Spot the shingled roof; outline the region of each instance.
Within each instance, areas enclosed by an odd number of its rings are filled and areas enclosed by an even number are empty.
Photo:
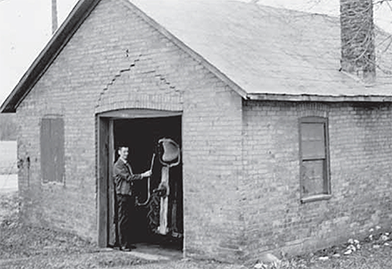
[[[296,100],[302,99],[306,96],[319,96],[324,98],[333,97],[350,97],[388,96],[392,96],[392,76],[378,71],[376,85],[365,85],[349,75],[339,71],[341,54],[340,23],[339,18],[284,9],[280,9],[236,1],[210,0],[183,1],[179,0],[129,0],[185,44],[200,55],[244,90],[247,97],[265,99],[274,98],[281,99],[283,94]],[[392,48],[390,55],[383,54],[383,60],[387,62],[385,58],[392,60]],[[381,40],[386,38],[379,30],[377,37]],[[392,71],[391,63],[388,69]]]
[[[365,85],[355,78],[340,71],[340,24],[338,18],[322,15],[268,7],[257,4],[223,0],[123,0],[144,19],[159,31],[170,39],[235,89],[243,98],[261,100],[314,101],[392,101],[392,75],[387,72],[378,72],[376,83],[372,85]],[[0,108],[0,112],[15,112],[18,105],[42,75],[84,20],[99,2],[99,0],[80,0],[76,6]],[[378,56],[386,70],[392,70],[392,53],[383,53]],[[379,30],[376,36],[380,45],[386,35]]]

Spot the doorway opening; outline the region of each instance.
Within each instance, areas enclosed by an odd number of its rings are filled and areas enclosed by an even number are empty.
[[[182,144],[181,137],[182,133],[181,116],[166,116],[168,117],[138,118],[107,118],[108,136],[108,159],[107,180],[106,217],[106,221],[101,222],[106,232],[106,246],[114,246],[116,241],[116,229],[115,225],[116,211],[114,184],[111,176],[113,163],[118,159],[117,147],[122,146],[129,146],[129,153],[128,160],[132,168],[133,173],[139,174],[152,168],[152,176],[148,179],[144,179],[134,184],[134,191],[138,202],[134,216],[135,224],[131,231],[133,244],[179,250],[183,250],[183,186],[182,161],[177,165],[165,170],[164,166],[161,162],[159,156],[161,152],[158,142],[163,138],[168,138],[175,142],[181,149]],[[170,193],[167,197],[166,225],[167,229],[162,234],[161,221],[162,194],[159,190],[164,171],[168,171]]]

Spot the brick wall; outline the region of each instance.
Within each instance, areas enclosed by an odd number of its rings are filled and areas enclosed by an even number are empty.
[[[390,120],[392,116],[392,104],[356,104],[340,103],[332,104],[310,103],[260,102],[245,102],[244,111],[244,170],[248,172],[244,176],[242,192],[242,206],[245,212],[246,245],[245,258],[256,258],[262,251],[271,250],[279,254],[283,251],[292,254],[324,247],[344,241],[351,237],[363,236],[372,227],[378,225],[389,229],[392,218],[391,198],[392,194],[391,182],[392,172],[390,165],[392,158],[392,124]],[[305,116],[329,117],[330,171],[332,196],[330,200],[300,204],[299,133],[298,119]]]
[[[91,240],[97,241],[96,119],[96,113],[125,108],[143,108],[174,111],[182,111],[183,144],[183,164],[185,252],[188,256],[211,257],[234,260],[241,254],[241,244],[243,236],[243,221],[240,217],[238,202],[238,180],[242,178],[241,98],[202,66],[125,6],[121,1],[103,0],[75,34],[50,67],[19,106],[17,112],[20,128],[18,140],[18,158],[25,161],[19,172],[21,192],[23,199],[22,217],[30,223],[73,232]],[[40,118],[50,114],[62,115],[65,125],[65,183],[60,185],[42,184],[40,170]],[[26,164],[27,157],[31,162]]]

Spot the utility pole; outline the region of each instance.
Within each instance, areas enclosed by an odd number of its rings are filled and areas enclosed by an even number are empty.
[[[54,34],[58,27],[57,14],[57,0],[53,0],[51,1],[52,3],[52,34]]]

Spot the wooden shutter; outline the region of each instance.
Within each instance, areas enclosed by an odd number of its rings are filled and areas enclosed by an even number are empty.
[[[64,123],[62,118],[43,118],[41,122],[41,133],[40,137],[41,149],[41,167],[42,177],[43,183],[53,182],[62,183],[64,182]]]

